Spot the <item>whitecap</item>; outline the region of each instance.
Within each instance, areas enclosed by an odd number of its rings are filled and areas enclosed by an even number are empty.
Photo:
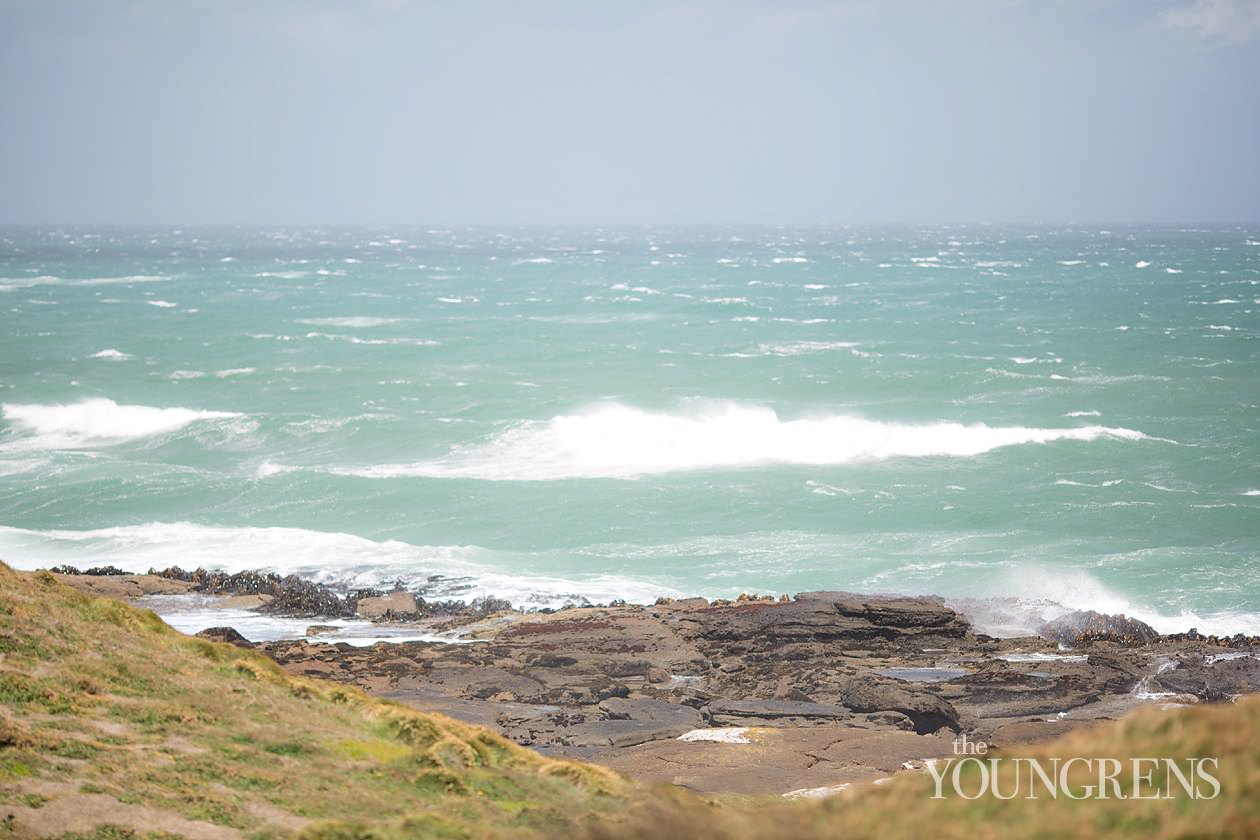
[[[93,398],[70,404],[2,404],[2,415],[21,436],[14,444],[41,449],[77,449],[103,446],[171,433],[197,422],[243,416],[235,412],[207,411],[179,407],[163,408],[135,405],[121,405],[107,398]]]
[[[315,326],[330,326],[348,328],[369,328],[399,323],[405,319],[394,317],[348,316],[343,317],[331,317],[299,319],[298,323]]]
[[[726,354],[731,357],[745,358],[764,356],[793,357],[837,350],[847,350],[851,352],[858,347],[858,343],[842,341],[799,341],[797,342],[771,343],[763,343],[752,351]]]
[[[265,479],[277,475],[281,475],[298,471],[298,468],[285,465],[266,460],[258,466],[255,472],[255,477],[259,479]]]
[[[120,361],[130,360],[134,358],[131,354],[126,353],[113,348],[107,348],[91,355],[90,358],[105,359],[107,360]]]
[[[355,467],[328,467],[330,473],[368,477],[415,476],[525,481],[582,478],[634,478],[646,475],[709,469],[736,469],[778,464],[834,465],[908,457],[974,457],[1003,447],[1064,441],[1088,442],[1102,440],[1145,441],[1150,439],[1138,430],[1097,426],[1058,428],[997,427],[946,422],[917,424],[876,421],[849,415],[827,415],[784,420],[770,408],[755,405],[701,401],[678,413],[652,412],[614,402],[598,405],[579,413],[517,424],[482,444],[458,447],[445,457],[434,460]]]

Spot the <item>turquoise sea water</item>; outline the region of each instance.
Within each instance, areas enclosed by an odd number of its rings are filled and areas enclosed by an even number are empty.
[[[921,229],[92,229],[0,230],[0,558],[25,569],[52,564],[264,568],[368,585],[398,580],[440,596],[494,594],[525,604],[828,589],[1022,599],[1136,614],[1165,629],[1260,631],[1260,228],[1014,228],[970,226]]]

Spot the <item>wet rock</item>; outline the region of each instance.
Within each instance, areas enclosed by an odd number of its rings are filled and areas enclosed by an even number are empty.
[[[160,571],[151,568],[148,574],[161,578],[189,583],[193,591],[214,595],[244,595],[265,596],[268,600],[257,607],[258,611],[271,614],[300,617],[349,618],[355,617],[357,601],[380,593],[361,591],[342,595],[332,588],[293,576],[283,577],[273,573],[246,571],[233,574],[200,568],[189,573],[178,567],[170,567]]]
[[[1086,646],[1102,641],[1133,647],[1149,644],[1157,640],[1161,635],[1144,622],[1121,614],[1111,615],[1090,611],[1075,611],[1042,625],[1037,629],[1040,635],[1071,647]]]
[[[260,612],[287,616],[310,617],[348,618],[354,616],[357,599],[354,595],[344,598],[327,586],[306,581],[294,576],[288,576],[279,582],[270,601],[258,608]]]
[[[1176,667],[1165,670],[1146,681],[1147,691],[1189,695],[1206,702],[1217,702],[1231,699],[1241,694],[1260,691],[1260,654],[1251,653],[1240,655],[1225,653],[1179,660]]]
[[[256,646],[232,627],[211,627],[194,634],[198,637],[243,648],[252,649]]]

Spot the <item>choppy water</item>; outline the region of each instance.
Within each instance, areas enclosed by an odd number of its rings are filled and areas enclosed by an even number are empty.
[[[401,579],[443,596],[492,593],[525,603],[828,588],[1030,598],[1139,615],[1164,629],[1260,630],[1260,229],[1040,228],[956,227],[927,229],[333,230],[0,230],[0,558],[26,569],[47,564],[267,568],[365,584]]]

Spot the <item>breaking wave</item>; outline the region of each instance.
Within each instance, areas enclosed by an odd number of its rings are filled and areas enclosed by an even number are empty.
[[[69,404],[0,404],[3,416],[26,446],[43,449],[76,449],[110,445],[137,439],[171,433],[191,424],[204,420],[239,417],[237,413],[179,408],[162,408],[133,405],[121,405],[107,398],[92,398]]]
[[[934,423],[912,424],[876,421],[844,414],[784,420],[771,408],[733,403],[704,403],[679,413],[652,412],[613,402],[574,414],[520,424],[483,444],[458,448],[441,459],[353,468],[333,467],[331,473],[369,477],[416,476],[494,480],[549,480],[579,478],[627,478],[692,470],[745,468],[776,464],[831,465],[905,457],[970,457],[1014,445],[1107,439],[1142,441],[1151,439],[1140,431],[1098,425],[1063,428],[992,427],[985,424]]]

